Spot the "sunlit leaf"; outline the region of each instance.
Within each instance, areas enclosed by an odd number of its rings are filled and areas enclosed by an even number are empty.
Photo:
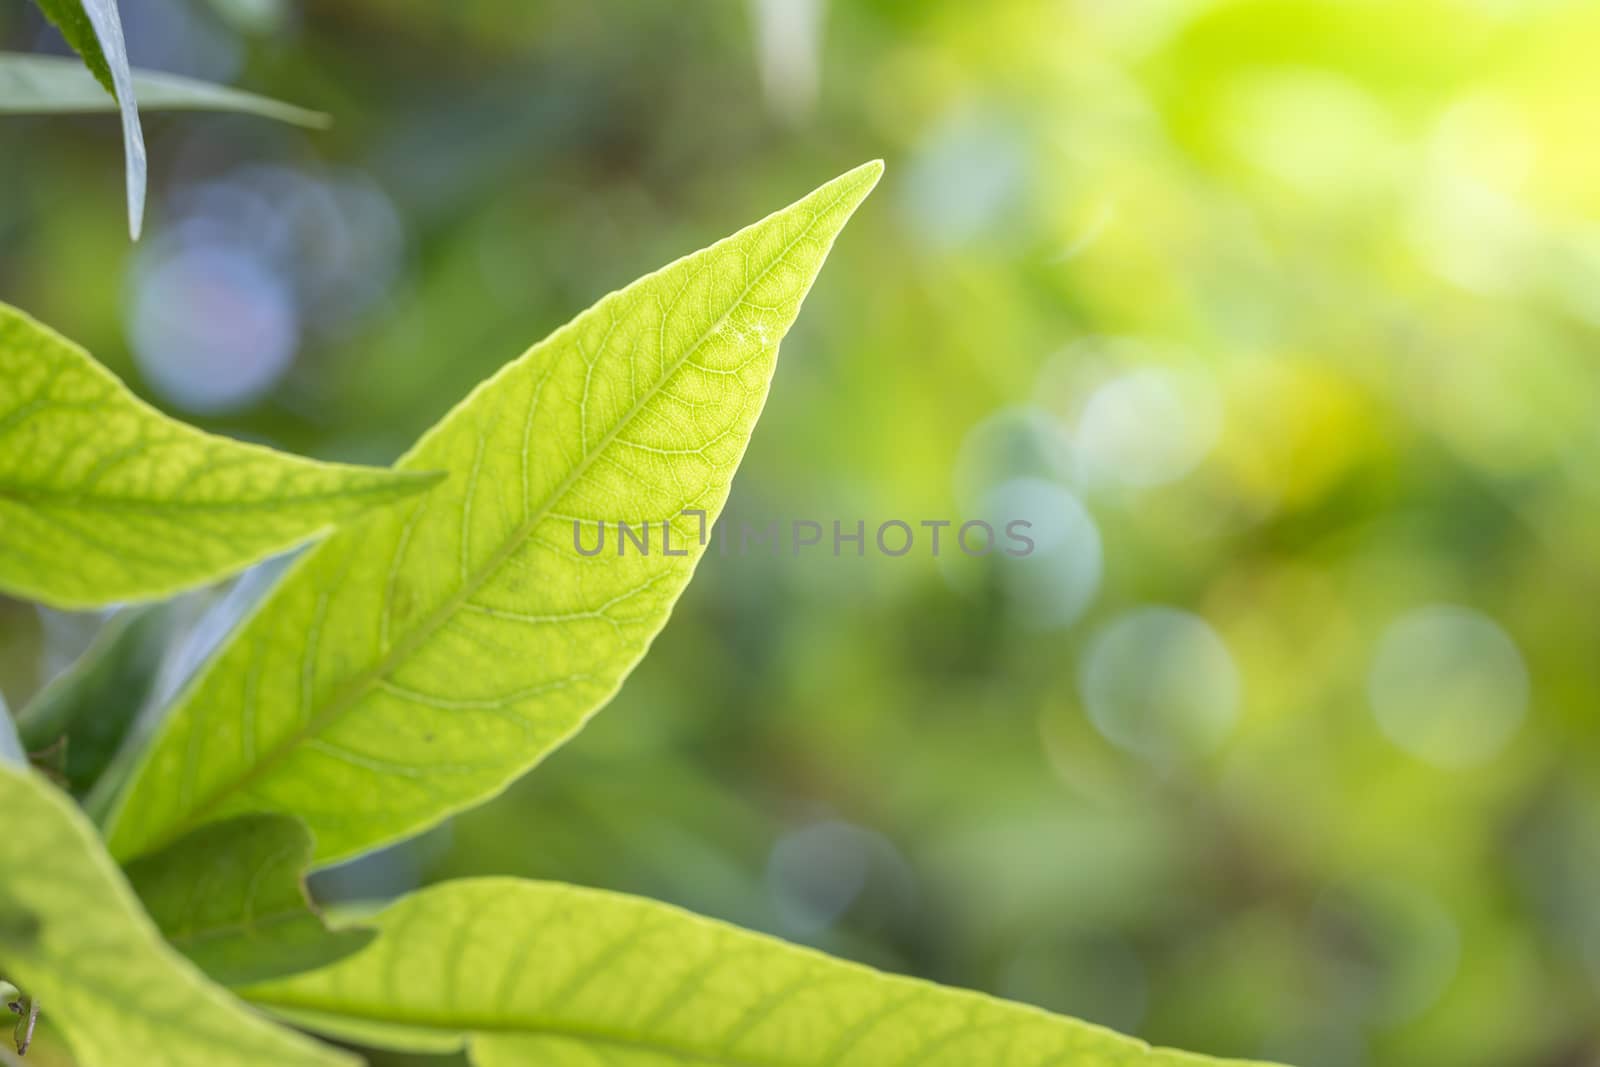
[[[45,1017],[67,1036],[79,1067],[125,1067],[130,1064],[161,1064],[170,1067],[205,1067],[350,1064],[352,1059],[267,1021],[228,995],[165,944],[89,825],[70,800],[37,775],[0,766],[0,809],[7,825],[0,837],[0,959],[0,973],[40,1003]]]
[[[306,540],[344,518],[418,492],[437,481],[439,476],[319,463],[203,433],[161,415],[139,400],[81,349],[15,309],[0,305],[0,592],[71,609],[162,596],[215,579]]]
[[[147,175],[146,152],[139,119],[136,94],[128,62],[120,18],[115,0],[37,0],[40,7],[77,52],[98,81],[116,99],[123,125],[127,195],[130,234],[136,241],[142,228]]]
[[[115,110],[117,106],[82,65],[70,59],[54,56],[0,52],[0,113],[33,114],[98,112]],[[194,110],[242,112],[306,127],[326,127],[330,119],[325,115],[252,93],[176,75],[135,69],[131,73],[140,111]]]
[[[571,886],[506,879],[482,879],[440,884],[403,899],[377,918],[381,936],[373,946],[326,970],[243,991],[246,997],[314,1030],[377,1047],[443,1052],[467,1046],[477,1067],[594,1067],[977,1067],[1174,1067],[1222,1062],[1156,1049],[1099,1027],[985,996],[885,974],[647,900]]]
[[[153,746],[110,828],[115,853],[136,856],[207,820],[260,809],[299,815],[314,832],[320,862],[346,857],[420,830],[495,793],[573,733],[615,690],[658,632],[701,553],[698,509],[716,517],[764,400],[779,345],[837,234],[876,181],[882,166],[870,163],[840,177],[789,207],[604,299],[491,378],[422,438],[400,466],[451,471],[450,481],[416,502],[339,533],[306,556],[189,690]],[[651,523],[652,551],[582,556],[574,546],[575,519],[593,541],[597,522]],[[671,523],[671,555],[661,543],[663,522]]]
[[[319,968],[358,950],[371,940],[371,931],[356,929],[328,930],[312,908],[302,878],[313,852],[312,838],[300,821],[280,815],[248,815],[205,826],[125,868],[129,881],[165,938],[215,980],[231,986],[257,982]]]

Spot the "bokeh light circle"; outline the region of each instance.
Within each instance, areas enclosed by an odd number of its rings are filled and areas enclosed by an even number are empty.
[[[1013,478],[1068,480],[1075,465],[1071,439],[1065,426],[1043,409],[1031,406],[1018,406],[1001,409],[974,425],[963,438],[954,466],[953,487],[958,504],[967,509],[976,508],[995,485]]]
[[[1164,768],[1205,755],[1220,747],[1238,718],[1241,685],[1233,657],[1214,629],[1197,615],[1169,607],[1155,606],[1130,610],[1106,626],[1093,637],[1079,669],[1079,692],[1092,723],[1113,745]]]
[[[1214,390],[1201,381],[1160,368],[1150,367],[1130,371],[1101,384],[1085,401],[1073,439],[1079,466],[1085,485],[1151,488],[1178,480],[1197,466],[1216,443],[1221,426],[1220,403]]]
[[[130,344],[143,376],[167,400],[190,412],[221,413],[247,406],[271,389],[288,369],[299,345],[300,319],[293,293],[279,273],[263,260],[237,245],[199,241],[169,244],[142,261],[134,277],[129,322]]]
[[[984,495],[979,513],[997,533],[997,550],[989,556],[1008,609],[1025,625],[1041,628],[1064,626],[1079,619],[1099,589],[1103,571],[1103,548],[1097,525],[1077,497],[1061,485],[1039,478],[1015,478],[998,485]],[[1011,527],[1019,521],[1028,523],[1027,527]],[[1030,550],[1019,537],[1033,542]]]
[[[1503,629],[1481,613],[1453,605],[1434,605],[1414,610],[1391,623],[1381,635],[1368,678],[1368,695],[1380,729],[1399,747],[1434,766],[1456,769],[1481,765],[1496,756],[1515,734],[1525,716],[1529,695],[1529,679],[1521,653]]]
[[[853,904],[866,885],[876,851],[886,846],[880,837],[868,830],[842,820],[830,819],[805,825],[784,835],[774,845],[766,865],[766,883],[784,930],[796,936],[811,937],[831,927]]]

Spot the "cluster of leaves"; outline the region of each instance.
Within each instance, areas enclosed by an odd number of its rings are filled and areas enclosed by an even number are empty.
[[[0,308],[0,591],[71,609],[160,599],[321,535],[173,703],[151,736],[136,728],[117,668],[150,616],[136,612],[76,669],[21,711],[0,763],[0,969],[64,1035],[81,1064],[346,1063],[349,1057],[251,1009],[351,1044],[432,1052],[468,1047],[476,1063],[752,1064],[1175,1064],[1195,1061],[1071,1020],[854,966],[650,902],[559,885],[499,880],[449,882],[393,903],[370,924],[326,924],[302,888],[305,871],[399,840],[492,796],[572,734],[614,692],[664,623],[700,552],[692,509],[717,515],[764,400],[778,348],[835,237],[882,171],[868,163],[735,235],[612,294],[484,382],[389,471],[316,463],[200,433],[147,408],[83,351],[15,309]],[[572,521],[672,522],[689,554],[584,557],[570,549]],[[47,762],[95,819],[22,754]]]
[[[370,920],[329,923],[305,892],[306,872],[405,838],[494,795],[569,737],[612,695],[661,629],[703,550],[698,534],[719,511],[766,395],[778,347],[838,233],[877,181],[882,166],[868,163],[751,227],[612,294],[483,383],[388,470],[319,463],[202,433],[146,407],[85,352],[18,310],[0,304],[0,592],[68,610],[123,607],[83,659],[12,716],[0,706],[0,994],[13,1014],[18,1054],[31,1042],[42,1004],[81,1064],[347,1064],[351,1057],[267,1016],[345,1043],[430,1053],[468,1048],[475,1063],[748,1064],[1177,1064],[1203,1061],[1020,1006],[885,975],[639,899],[546,883],[483,878],[439,885],[394,903]],[[0,56],[5,111],[120,110],[127,146],[130,229],[138,236],[145,160],[136,105],[227,108],[313,125],[321,116],[234,90],[129,69],[113,0],[39,0],[88,69],[52,57]],[[136,721],[146,702],[140,666],[166,632],[161,601],[316,539],[149,730]],[[588,558],[570,549],[572,522],[668,523],[687,552]]]

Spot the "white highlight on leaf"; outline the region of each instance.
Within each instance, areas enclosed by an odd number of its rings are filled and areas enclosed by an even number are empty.
[[[126,178],[130,236],[136,241],[141,234],[147,179],[147,160],[134,87],[118,12],[115,0],[82,0],[82,6],[100,42],[115,87],[123,128],[126,162]]]

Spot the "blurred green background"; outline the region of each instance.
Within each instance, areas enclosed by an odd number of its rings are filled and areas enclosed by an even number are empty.
[[[332,113],[333,129],[310,133],[242,117],[146,115],[152,178],[146,237],[127,243],[115,118],[0,120],[0,294],[82,343],[165,410],[221,431],[324,457],[387,462],[480,379],[606,291],[769,212],[865,158],[886,158],[887,178],[841,240],[789,340],[730,508],[751,521],[1033,517],[1041,548],[1029,558],[709,556],[653,653],[594,725],[502,798],[413,842],[317,877],[324,899],[386,896],[457,874],[510,872],[641,892],[874,964],[1033,1002],[1164,1044],[1314,1067],[1593,1067],[1600,1062],[1600,173],[1600,6],[1580,0],[1194,0],[645,2],[122,0],[133,64],[232,83]],[[0,686],[15,707],[84,645],[99,622],[0,601]],[[198,598],[163,670],[169,689],[260,581],[228,598]],[[0,5],[0,43],[15,50],[62,50],[29,4]]]

